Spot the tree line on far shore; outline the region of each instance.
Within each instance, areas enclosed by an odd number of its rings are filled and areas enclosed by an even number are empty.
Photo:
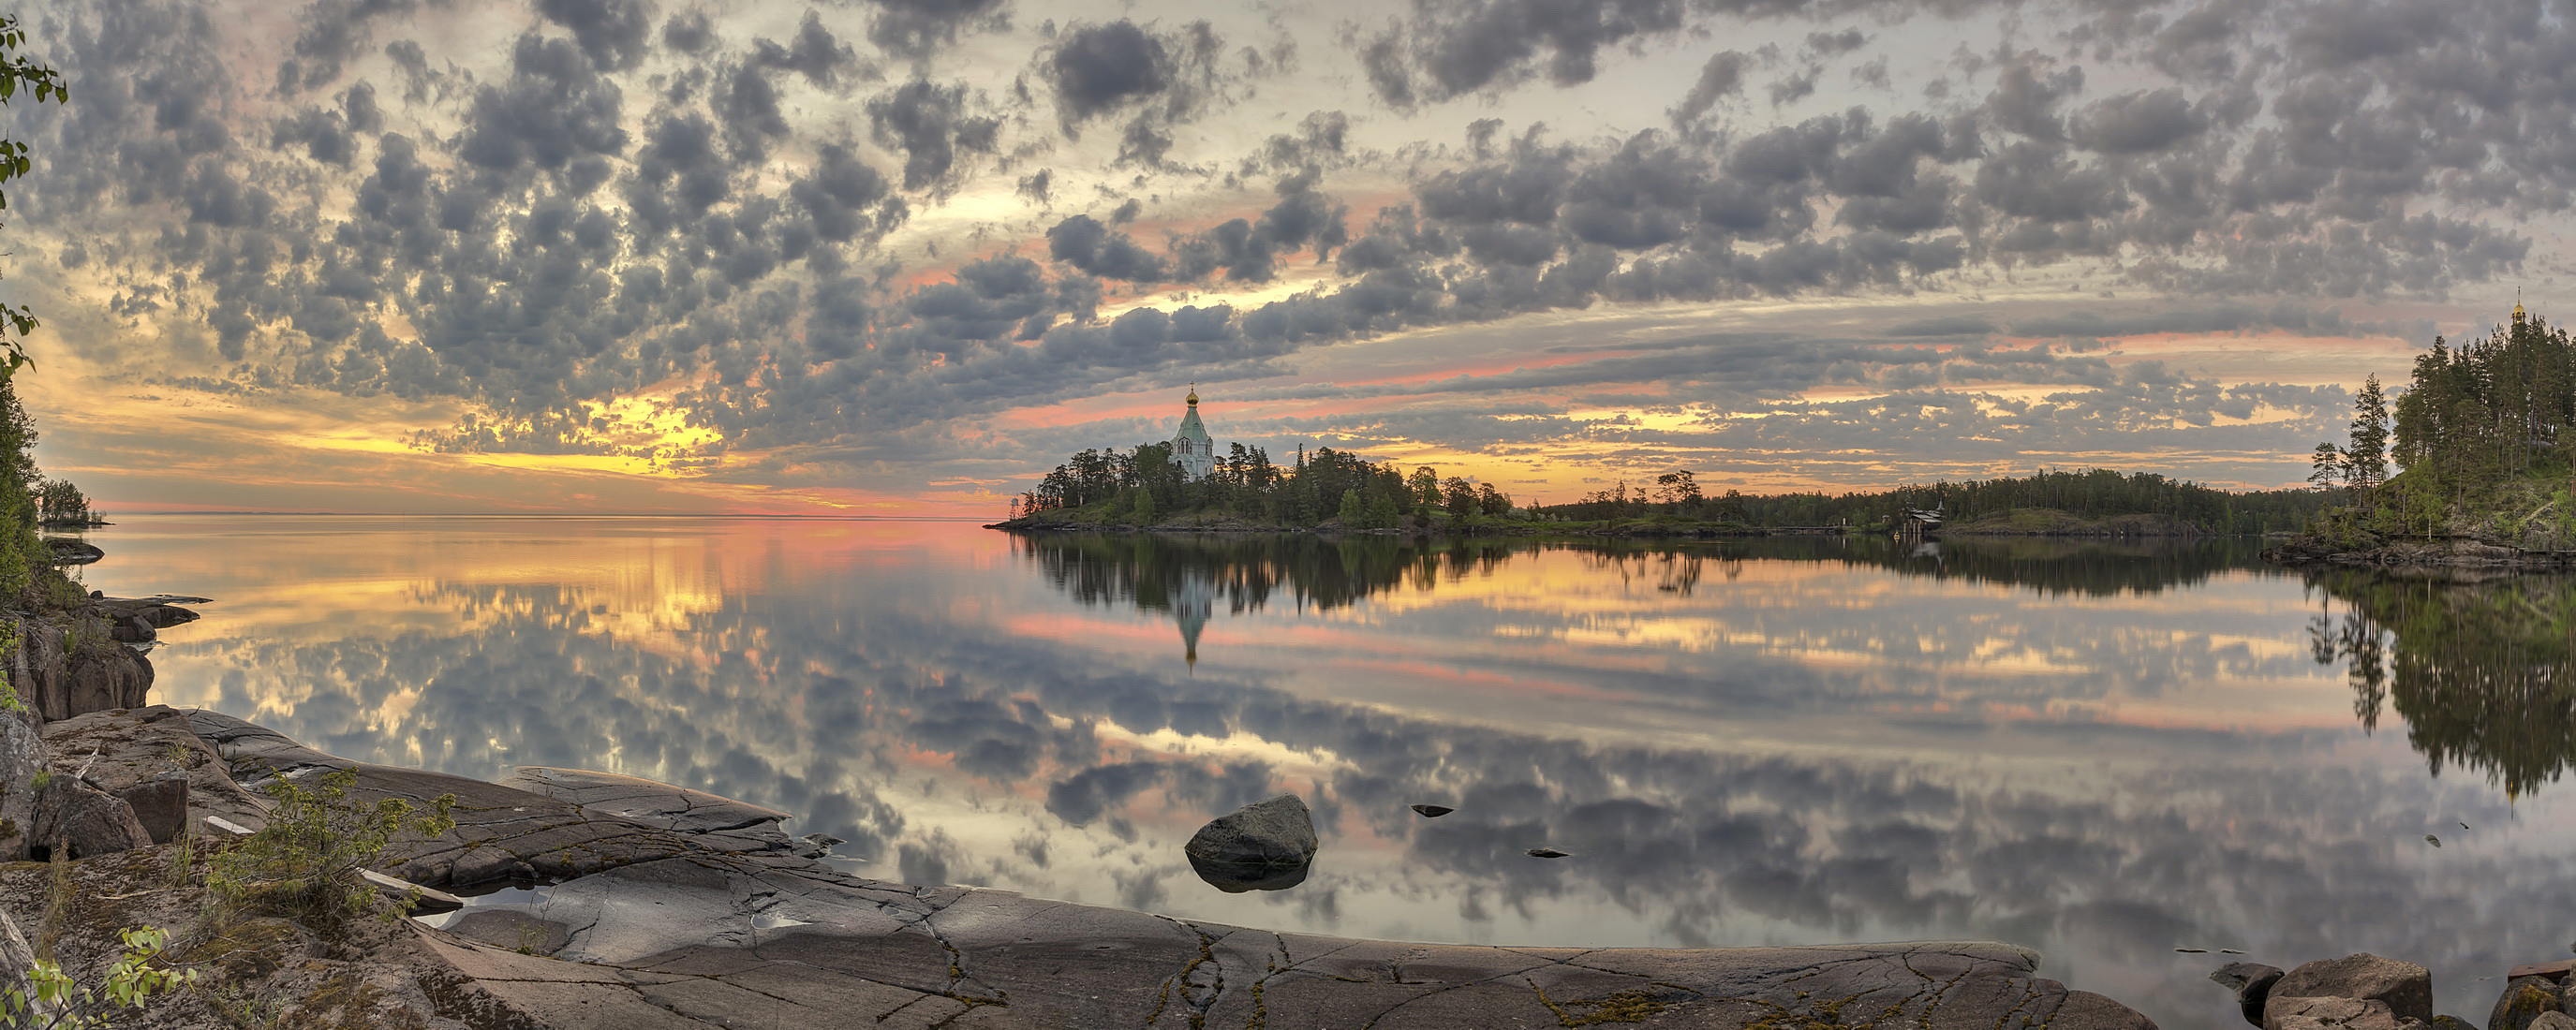
[[[1479,483],[1460,476],[1443,477],[1433,466],[1418,466],[1408,474],[1393,462],[1376,462],[1326,446],[1310,454],[1301,447],[1292,465],[1275,464],[1264,448],[1234,443],[1218,456],[1210,475],[1191,481],[1173,461],[1169,443],[1139,444],[1131,450],[1085,449],[1041,478],[1039,485],[1012,500],[1012,516],[1023,517],[1059,510],[1084,509],[1095,518],[1149,524],[1161,517],[1210,512],[1307,528],[1331,519],[1346,529],[1394,529],[1410,518],[1425,525],[1435,510],[1454,518],[1511,516],[1513,500],[1489,483]]]
[[[2085,519],[2145,514],[2167,516],[2221,536],[2297,530],[2326,505],[2326,499],[2306,490],[2228,491],[2154,473],[2129,473],[2097,468],[2083,471],[2042,470],[2026,476],[1902,486],[1891,490],[1840,493],[1805,492],[1759,495],[1728,489],[1712,497],[1689,470],[1662,474],[1649,486],[1620,483],[1571,503],[1534,508],[1543,518],[1585,521],[1662,518],[1762,526],[1875,526],[1892,524],[1905,509],[1940,509],[1950,525],[2021,510],[2046,509]]]

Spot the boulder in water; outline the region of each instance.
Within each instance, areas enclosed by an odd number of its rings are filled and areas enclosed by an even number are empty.
[[[1203,826],[1184,847],[1189,857],[1202,861],[1239,864],[1297,865],[1310,861],[1319,845],[1307,805],[1295,794],[1283,794],[1227,814]]]

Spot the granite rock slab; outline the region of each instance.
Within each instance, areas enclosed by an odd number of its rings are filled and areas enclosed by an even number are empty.
[[[128,801],[145,823],[154,843],[168,843],[174,815],[183,815],[183,824],[201,829],[207,816],[217,816],[254,830],[266,824],[267,800],[236,783],[229,763],[192,730],[191,712],[156,705],[91,713],[44,725],[42,735],[55,754],[56,773],[76,775],[91,785]],[[176,797],[184,813],[169,813],[157,807],[170,801],[165,783],[175,774],[185,784]]]
[[[1987,941],[1717,949],[1568,949],[1419,944],[1282,933],[1041,899],[1001,890],[907,885],[858,877],[789,850],[741,847],[745,828],[775,828],[767,810],[647,781],[559,770],[520,780],[559,796],[434,773],[346,762],[235,719],[199,714],[191,722],[237,770],[355,769],[362,794],[420,800],[455,792],[458,830],[434,840],[402,842],[408,861],[390,871],[424,885],[453,886],[513,869],[550,882],[507,902],[474,903],[445,930],[410,923],[423,945],[419,983],[445,1016],[476,1026],[689,1030],[748,1026],[1176,1030],[1243,1026],[1404,1030],[1583,1026],[1771,1028],[1861,1022],[1942,1030],[2007,1026],[2067,1030],[2153,1030],[2149,1020],[2112,1000],[2036,976],[2036,953]]]

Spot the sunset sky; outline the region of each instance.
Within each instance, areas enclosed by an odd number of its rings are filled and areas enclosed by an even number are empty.
[[[1194,380],[1212,436],[1292,454],[1300,443],[1458,470],[1547,502],[1685,467],[1716,487],[1840,490],[2098,464],[2250,488],[2296,483],[2366,373],[2396,380],[2435,334],[2482,334],[2523,296],[2554,319],[2576,189],[2576,28],[2565,7],[2501,2],[1538,0],[1042,3],[1025,0],[321,0],[311,3],[49,0],[22,8],[32,56],[65,72],[73,102],[0,110],[0,134],[32,144],[36,168],[10,188],[0,295],[45,319],[19,390],[43,434],[37,459],[115,510],[779,512],[990,515],[1070,451],[1168,438]]]

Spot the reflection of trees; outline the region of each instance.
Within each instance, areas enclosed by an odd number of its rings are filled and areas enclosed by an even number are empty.
[[[2409,741],[2437,775],[2446,764],[2475,769],[2514,797],[2558,778],[2576,761],[2576,578],[2524,575],[2482,584],[2421,577],[2395,577],[2367,570],[2341,569],[2311,573],[2309,582],[2350,607],[2339,618],[2321,613],[2310,626],[2312,654],[2320,664],[2345,664],[2355,693],[2355,712],[2366,728],[2375,728],[2382,706],[2391,705],[2406,722]]]
[[[1488,571],[1505,561],[1514,549],[1493,541],[1414,541],[1382,536],[1331,538],[1302,535],[1049,534],[1013,538],[1014,553],[1035,563],[1052,584],[1086,604],[1131,603],[1146,611],[1176,611],[1180,599],[1208,589],[1235,614],[1263,608],[1277,595],[1304,607],[1332,609],[1402,586],[1418,591],[1433,590],[1443,578],[1454,581],[1473,571]]]
[[[1687,594],[1697,580],[1697,569],[1668,564],[1677,556],[1729,564],[1748,559],[1830,562],[1889,569],[1904,573],[2026,587],[2048,594],[2075,593],[2096,596],[2155,592],[2196,585],[2221,572],[2255,564],[2255,541],[2229,538],[2128,541],[2057,538],[1951,538],[1929,546],[1872,536],[1788,536],[1711,542],[1609,541],[1593,546],[1603,562],[1641,562],[1650,557],[1667,563],[1663,568],[1678,578],[1657,578],[1660,589]],[[1740,574],[1740,568],[1727,567],[1727,579]]]
[[[2251,564],[2254,550],[2246,540],[2210,540],[2127,542],[2023,538],[1948,540],[1929,548],[1872,537],[1781,537],[1711,542],[1614,539],[1582,544],[1521,540],[1409,539],[1369,535],[1336,539],[1301,534],[1185,535],[1140,534],[1051,534],[1014,537],[1014,553],[1035,563],[1054,585],[1087,604],[1131,603],[1149,611],[1176,611],[1181,596],[1209,584],[1235,613],[1262,608],[1278,593],[1306,606],[1329,609],[1400,587],[1419,591],[1498,567],[1517,555],[1564,548],[1579,551],[1586,566],[1687,597],[1697,589],[1711,562],[1730,582],[1740,575],[1745,559],[1838,562],[1924,575],[2029,587],[2048,594],[2075,593],[2099,596],[2154,592],[2201,583],[2222,571]]]
[[[2231,538],[2176,541],[2102,541],[2031,538],[1941,539],[1936,554],[1918,554],[1890,543],[1863,560],[1912,573],[2028,587],[2046,594],[2118,595],[2124,593],[2148,594],[2200,584],[2222,571],[2249,565],[2256,550],[2250,541]]]

